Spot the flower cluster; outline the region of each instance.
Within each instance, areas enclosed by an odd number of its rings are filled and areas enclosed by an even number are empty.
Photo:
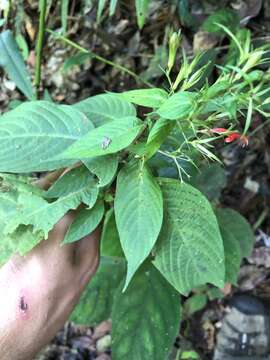
[[[249,140],[248,142],[248,137],[235,131],[231,131],[225,128],[214,128],[209,130],[211,131],[209,132],[216,134],[222,134],[226,135],[225,139],[225,143],[231,143],[237,140],[239,140],[240,143],[242,147],[244,147],[248,146]]]

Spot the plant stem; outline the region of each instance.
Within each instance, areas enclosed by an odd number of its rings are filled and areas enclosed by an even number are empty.
[[[45,29],[45,20],[46,14],[47,0],[39,0],[39,8],[40,12],[39,19],[39,24],[38,37],[36,49],[36,55],[35,76],[34,83],[36,90],[36,95],[38,99],[38,94],[40,86],[41,78],[41,64],[42,60],[43,44]]]
[[[122,72],[127,74],[131,76],[136,79],[137,82],[139,82],[143,83],[149,87],[153,88],[154,86],[150,83],[142,78],[132,71],[121,65],[115,63],[93,52],[82,47],[64,36],[57,33],[56,32],[49,29],[46,29],[47,32],[51,34],[56,38],[60,39],[61,40],[72,47],[84,53],[88,54],[94,58],[121,71]]]

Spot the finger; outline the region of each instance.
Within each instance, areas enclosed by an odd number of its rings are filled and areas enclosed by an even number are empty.
[[[65,174],[69,171],[75,168],[80,166],[83,163],[79,162],[67,168],[63,168],[49,173],[34,183],[36,185],[41,188],[45,190],[48,190],[53,184],[53,183],[57,181],[59,177],[63,176]]]
[[[34,184],[42,189],[47,190],[48,190],[55,181],[64,173],[65,169],[60,169],[58,170],[57,170],[48,174],[37,181]]]
[[[37,254],[46,258],[50,258],[61,259],[66,262],[67,265],[72,266],[74,262],[75,250],[75,244],[68,244],[61,246],[64,239],[66,233],[76,214],[72,211],[70,211],[55,225],[53,229],[49,232],[48,239],[41,241],[27,256],[29,260],[33,256]]]
[[[80,240],[76,242],[76,250],[75,265],[78,274],[80,285],[82,289],[86,286],[90,279],[95,273],[99,264],[100,252],[100,237],[101,232],[99,226],[94,232]]]

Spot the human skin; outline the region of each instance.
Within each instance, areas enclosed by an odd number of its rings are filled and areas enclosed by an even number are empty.
[[[79,299],[82,292],[95,273],[99,262],[99,247],[100,233],[99,229],[77,242],[70,244],[60,245],[64,238],[67,230],[74,218],[75,212],[68,212],[55,226],[49,234],[48,239],[42,241],[24,257],[15,254],[0,270],[0,360],[31,360],[54,336],[66,321]],[[47,184],[41,184],[45,189]]]

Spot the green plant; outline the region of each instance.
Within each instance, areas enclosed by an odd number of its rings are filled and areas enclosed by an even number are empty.
[[[208,188],[204,196],[203,176],[191,176],[204,158],[219,161],[214,151],[214,143],[223,139],[227,142],[238,141],[245,146],[252,115],[255,110],[268,118],[269,114],[265,108],[269,101],[265,84],[269,77],[269,70],[264,73],[257,67],[264,62],[265,48],[252,49],[249,36],[242,44],[234,35],[233,42],[237,49],[234,65],[223,65],[215,82],[209,85],[206,80],[200,88],[195,87],[203,77],[208,64],[197,70],[201,55],[196,56],[190,63],[184,54],[177,78],[171,78],[171,69],[175,66],[175,47],[168,50],[171,54],[169,68],[165,70],[169,89],[158,88],[140,89],[94,96],[72,105],[64,105],[42,100],[35,100],[24,103],[0,116],[0,160],[1,182],[0,202],[1,264],[16,251],[23,255],[45,238],[58,220],[69,210],[79,208],[77,215],[65,238],[64,243],[76,241],[99,225],[102,229],[101,264],[95,278],[86,291],[72,318],[94,323],[111,316],[113,321],[112,348],[114,359],[166,359],[178,331],[181,311],[180,294],[186,296],[195,288],[208,282],[221,289],[225,282],[235,283],[241,260],[250,254],[253,243],[252,231],[246,220],[234,210],[218,208],[216,198]],[[18,65],[21,59],[12,64],[4,63],[9,76],[15,80],[20,90],[31,99],[34,93],[25,68]],[[69,166],[69,171],[53,184],[47,192],[35,187],[32,173],[52,171]],[[137,107],[148,107],[143,118],[137,117]],[[12,42],[11,33],[1,33],[0,41],[7,39]],[[243,133],[238,122],[240,117],[246,119]],[[220,187],[214,190],[214,195],[221,189],[225,181],[220,181]],[[230,36],[230,30],[220,25]]]

